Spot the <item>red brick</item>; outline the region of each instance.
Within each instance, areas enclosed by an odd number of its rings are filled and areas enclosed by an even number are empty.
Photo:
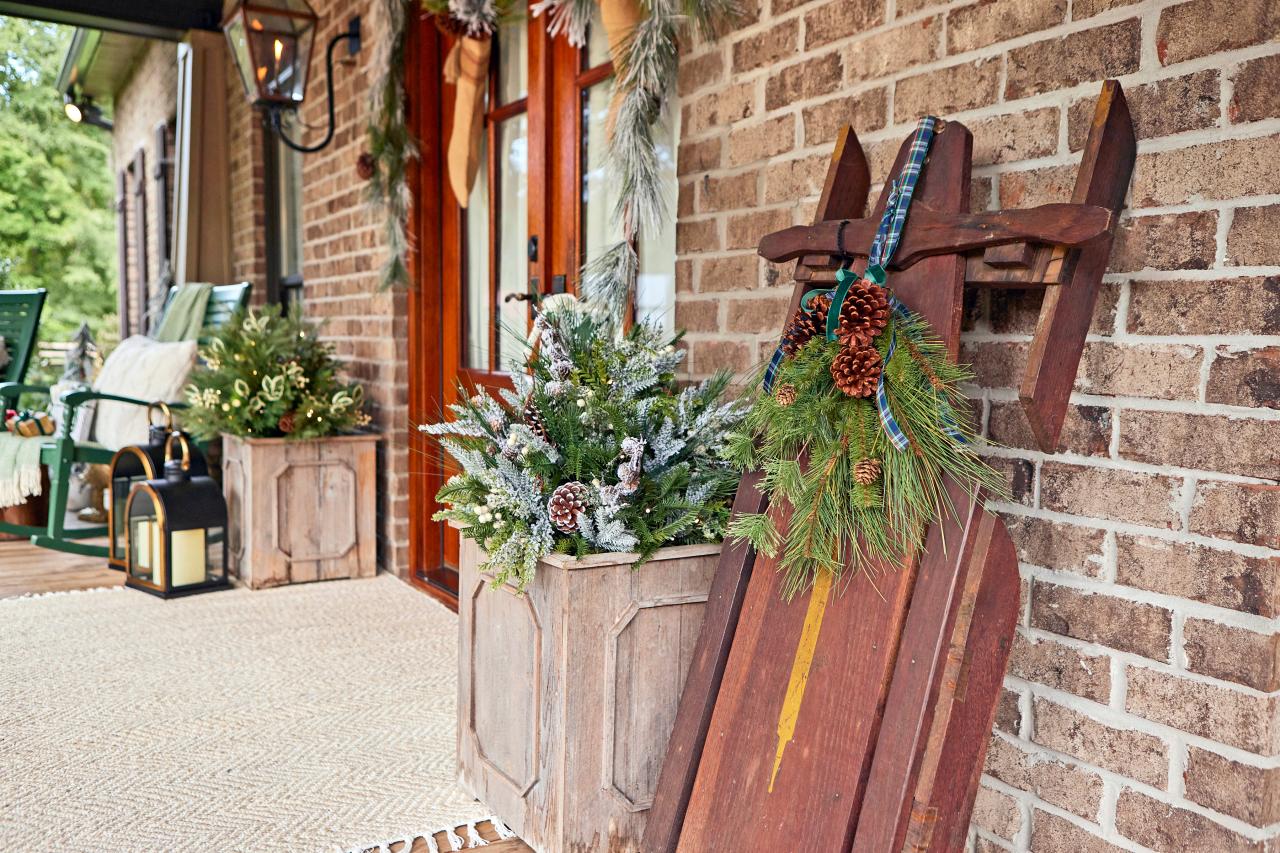
[[[1098,577],[1102,567],[1102,552],[1105,535],[1103,530],[1026,516],[1004,515],[1005,522],[1016,547],[1020,562],[1089,577]]]
[[[1071,693],[1104,704],[1108,701],[1110,693],[1110,657],[1085,653],[1065,644],[1046,638],[1029,639],[1019,632],[1015,638],[1009,662],[1009,673],[1019,678]],[[1032,585],[1033,609],[1034,614],[1036,590],[1043,584],[1036,582]]]
[[[1111,410],[1105,407],[1070,405],[1056,451],[1103,457],[1108,456],[1112,421]],[[988,424],[988,437],[1000,446],[1034,450],[1040,450],[1020,402],[992,401]]]
[[[1012,100],[1087,82],[1126,75],[1137,71],[1140,63],[1140,23],[1136,18],[1027,45],[1009,52],[1005,98]]]
[[[1280,422],[1212,415],[1192,415],[1170,412],[1126,411],[1120,419],[1120,456],[1141,462],[1264,478],[1272,477],[1280,464]]]
[[[968,124],[974,136],[973,153],[973,165],[978,166],[1011,162],[1045,156],[1056,152],[1058,145],[1059,110],[1055,107],[1048,107],[1035,110],[1028,110],[982,119]]]
[[[1208,269],[1214,262],[1216,250],[1217,213],[1213,211],[1198,211],[1185,213],[1123,218],[1116,234],[1108,269],[1111,273],[1134,272],[1144,269],[1177,270],[1190,269]]]
[[[844,73],[839,54],[829,53],[825,55],[787,66],[771,75],[766,82],[765,97],[765,110],[773,111],[797,102],[830,93],[839,87]]]
[[[1188,851],[1203,851],[1215,853],[1223,851],[1264,853],[1268,846],[1261,842],[1254,842],[1195,812],[1174,807],[1134,790],[1122,790],[1116,806],[1116,828],[1126,837],[1148,848],[1173,853]]]
[[[1130,333],[1153,335],[1229,335],[1238,334],[1271,335],[1280,334],[1280,275],[1199,281],[1136,281],[1132,282],[1127,328]]]
[[[1087,819],[1095,817],[1098,811],[1102,790],[1102,780],[1097,774],[1036,752],[1029,752],[1003,738],[993,736],[990,741],[984,772],[1015,788],[1032,793],[1041,800]]]
[[[1228,539],[1247,544],[1280,549],[1280,485],[1205,481],[1199,483],[1189,521],[1189,528],[1192,532],[1214,538]]]
[[[1264,692],[1280,690],[1280,634],[1273,632],[1260,633],[1203,619],[1188,618],[1184,627],[1184,647],[1188,661],[1188,670],[1200,674],[1245,685]]]
[[[1102,594],[1090,594],[1070,588],[1037,580],[1032,585],[1031,626],[1055,633],[1129,652],[1163,662],[1169,662],[1172,617],[1169,611],[1152,605],[1140,604]]]
[[[1159,788],[1166,788],[1169,763],[1167,743],[1156,736],[1132,730],[1114,728],[1096,719],[1038,696],[1034,702],[1035,742],[1055,751],[1076,757],[1084,762]]]
[[[1117,583],[1271,618],[1280,614],[1280,558],[1249,557],[1228,551],[1146,537],[1122,536],[1117,537]]]
[[[709,130],[727,127],[751,117],[755,112],[755,86],[749,82],[710,91],[687,104],[684,109],[684,123],[680,131],[689,136],[697,136]]]
[[[1067,0],[981,0],[977,4],[952,10],[948,16],[948,52],[954,54],[968,52],[991,44],[1049,28],[1064,21],[1066,17]]]
[[[858,83],[886,76],[891,72],[901,72],[913,66],[928,62],[939,56],[943,15],[936,15],[878,33],[874,38],[859,40],[851,43],[845,48],[844,63],[851,83]],[[899,13],[903,6],[899,3]]]
[[[1225,140],[1165,151],[1140,154],[1136,161],[1130,192],[1131,203],[1135,206],[1154,206],[1202,200],[1234,199],[1243,196],[1280,193],[1280,158],[1258,157],[1258,151],[1275,150],[1280,144],[1280,135],[1267,137]]]
[[[787,114],[750,125],[735,128],[729,133],[729,165],[738,166],[769,158],[793,150],[795,143],[795,115]]]
[[[1245,764],[1192,745],[1188,751],[1187,768],[1184,774],[1186,797],[1194,802],[1244,821],[1256,827],[1268,826],[1280,821],[1280,767],[1261,768]]]
[[[703,262],[698,279],[698,291],[702,293],[754,289],[757,284],[757,259],[751,255],[737,255],[732,257],[709,259]]]
[[[1165,399],[1195,399],[1200,381],[1200,369],[1204,354],[1196,347],[1171,345],[1133,346],[1103,342],[1092,342],[1085,345],[1075,385],[1078,390],[1091,394],[1131,396]]]
[[[1021,713],[1019,705],[1019,694],[1007,688],[1002,688],[996,711],[995,728],[1015,736],[1019,734],[1021,723]]]
[[[999,472],[1009,491],[1009,495],[1015,503],[1030,507],[1033,503],[1035,474],[1034,466],[1028,460],[1003,457],[986,456],[983,461]]]
[[[720,370],[727,370],[736,374],[745,373],[752,365],[751,349],[746,343],[720,340],[699,340],[690,342],[692,354],[692,369],[699,375],[707,375]]]
[[[1280,36],[1280,7],[1269,0],[1193,0],[1163,10],[1156,30],[1156,46],[1161,65],[1168,65],[1224,51],[1236,49],[1273,40]]]
[[[856,133],[866,133],[884,127],[886,121],[887,99],[887,89],[877,89],[854,96],[835,98],[803,110],[804,140],[805,147],[833,142],[842,128],[847,125],[852,126]]]
[[[718,321],[719,302],[715,300],[704,300],[678,299],[675,304],[675,322],[677,327],[688,332],[714,332],[719,330]]]
[[[712,251],[720,248],[720,243],[716,220],[711,219],[693,221],[685,220],[677,223],[676,238],[676,251],[680,254],[685,254]]]
[[[1031,334],[1036,330],[1043,299],[1043,291],[1033,290],[996,289],[989,291],[990,319],[991,331],[1002,334]],[[1090,333],[1108,335],[1114,332],[1119,291],[1119,286],[1102,282],[1095,303]]]
[[[755,333],[772,332],[779,332],[786,318],[786,312],[789,302],[789,296],[778,294],[774,296],[755,298],[741,298],[729,300],[727,308],[728,312],[726,328],[731,332]]]
[[[1235,73],[1232,98],[1228,107],[1228,114],[1232,123],[1256,121],[1280,116],[1280,90],[1274,83],[1280,76],[1280,55],[1270,55],[1246,63]]]
[[[1040,471],[1040,497],[1043,508],[1073,514],[1171,528],[1178,524],[1177,504],[1182,485],[1181,480],[1165,476],[1142,474],[1113,469],[1086,467],[1046,461]]]
[[[723,79],[724,67],[722,51],[716,50],[691,59],[682,59],[679,65],[677,80],[677,93],[683,97],[705,86]]]
[[[1135,135],[1141,140],[1215,126],[1220,114],[1220,86],[1218,69],[1206,69],[1185,76],[1171,78],[1125,89],[1125,96],[1134,124]],[[1095,113],[1096,97],[1090,96],[1074,102],[1069,111],[1069,147],[1073,152],[1083,148]]]
[[[1078,170],[1076,165],[1064,165],[1002,173],[999,177],[999,194],[1000,206],[1004,208],[1019,208],[1032,207],[1055,202],[1069,202],[1072,196]]]
[[[718,168],[721,161],[721,141],[718,137],[700,141],[680,143],[678,147],[678,174],[682,176]]]
[[[1226,264],[1242,266],[1274,264],[1277,259],[1275,235],[1280,232],[1280,204],[1261,206],[1236,208],[1227,237]]]
[[[1072,4],[1071,15],[1073,21],[1081,21],[1097,15],[1105,11],[1130,5],[1141,1],[1139,0],[1074,0]]]
[[[758,202],[758,172],[753,170],[742,174],[724,177],[712,177],[705,174],[698,183],[699,189],[699,210],[705,213],[754,207]]]
[[[1024,372],[1027,358],[1027,345],[1023,343],[1002,341],[997,342],[987,341],[982,342],[962,341],[959,359],[961,364],[968,364],[974,375],[976,382],[984,387],[994,388],[1016,386]]]
[[[1089,829],[1085,829],[1070,821],[1040,809],[1035,809],[1033,813],[1030,850],[1042,853],[1108,853],[1125,849],[1111,844],[1099,837],[1100,829],[1091,825]]]
[[[1280,708],[1277,695],[1257,696],[1235,689],[1187,679],[1131,665],[1126,671],[1128,682],[1126,709],[1129,713],[1193,734],[1265,756],[1280,754]]]
[[[763,168],[765,181],[764,204],[774,204],[786,201],[797,201],[803,198],[816,196],[822,188],[825,174],[830,158],[826,155],[816,155],[806,158],[771,162]]]
[[[1238,351],[1228,347],[1219,347],[1210,368],[1210,374],[1206,391],[1206,402],[1248,407],[1280,408],[1280,346],[1254,350]]]
[[[972,821],[974,825],[1006,840],[1011,840],[1021,830],[1021,811],[1016,800],[1011,796],[980,785],[974,803]]]
[[[740,73],[771,65],[797,54],[799,26],[797,19],[789,19],[763,32],[746,37],[735,42],[732,47],[732,68],[735,73]]]
[[[747,249],[756,247],[765,235],[791,226],[793,222],[791,210],[775,208],[755,211],[732,216],[728,219],[726,249]]]
[[[810,50],[879,25],[884,21],[884,0],[834,0],[805,13],[805,49]]]
[[[959,64],[900,80],[896,83],[894,99],[894,122],[912,121],[924,115],[945,115],[994,103],[997,99],[1001,61],[997,58]]]

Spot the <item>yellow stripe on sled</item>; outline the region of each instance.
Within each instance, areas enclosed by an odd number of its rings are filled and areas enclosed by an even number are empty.
[[[777,726],[778,743],[768,791],[772,793],[786,746],[793,738],[808,679],[833,581],[833,574],[828,571],[820,571],[815,579],[802,631],[791,669],[790,678]]]

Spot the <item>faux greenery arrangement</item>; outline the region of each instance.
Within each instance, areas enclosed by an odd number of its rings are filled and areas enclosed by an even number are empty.
[[[857,278],[833,312],[831,294],[811,292],[789,325],[780,351],[785,355],[770,386],[755,393],[744,428],[729,440],[728,456],[742,470],[762,470],[762,488],[773,496],[771,513],[738,515],[728,534],[748,541],[758,551],[772,557],[782,553],[778,568],[785,573],[784,595],[791,596],[808,588],[822,571],[838,579],[848,566],[854,572],[900,563],[923,547],[926,525],[951,509],[943,483],[946,476],[971,488],[1003,493],[1003,479],[973,452],[968,402],[957,386],[971,377],[968,369],[953,362],[925,321],[904,307],[877,281]],[[776,514],[784,505],[791,508],[785,539],[778,530]],[[896,429],[886,429],[884,410],[888,411]]]
[[[208,439],[224,433],[245,437],[317,438],[366,426],[371,418],[362,408],[363,386],[342,381],[332,347],[317,337],[313,326],[298,318],[282,316],[278,306],[236,314],[201,350],[202,365],[194,372],[186,393],[190,408],[183,415],[183,425],[199,438]]]
[[[545,312],[534,321],[538,340],[525,369],[513,364],[514,391],[503,390],[499,401],[483,391],[451,407],[454,420],[419,427],[441,438],[440,445],[463,469],[444,484],[436,499],[449,506],[435,517],[464,523],[467,536],[482,544],[489,557],[481,570],[494,573],[496,585],[513,580],[522,588],[533,579],[538,560],[550,552],[579,555],[603,552],[639,552],[641,562],[664,545],[717,541],[724,535],[738,476],[722,456],[726,434],[740,427],[745,407],[724,399],[728,374],[680,390],[674,372],[684,355],[658,327],[641,323],[618,337],[611,319],[571,307]]]

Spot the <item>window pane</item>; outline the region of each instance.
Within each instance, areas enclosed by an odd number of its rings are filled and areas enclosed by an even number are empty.
[[[622,238],[621,228],[614,225],[612,213],[618,196],[618,181],[611,180],[606,168],[606,124],[611,95],[611,82],[605,81],[583,91],[582,140],[582,210],[581,239],[585,261],[589,263]]]
[[[527,23],[522,20],[499,28],[497,35],[498,40],[497,49],[498,64],[497,79],[497,105],[508,104],[526,96],[528,87],[528,32]]]
[[[609,61],[610,57],[606,35],[601,19],[600,4],[593,4],[591,19],[587,35],[587,44],[583,54],[583,69],[590,69]]]
[[[487,138],[487,133],[482,138],[480,160],[481,166],[465,212],[465,298],[466,334],[462,361],[465,366],[486,370],[490,370],[490,330],[493,314],[491,309],[490,280],[489,196]]]
[[[639,266],[635,302],[637,319],[653,320],[669,332],[674,332],[675,272],[675,208],[678,191],[675,157],[679,135],[680,112],[672,108],[662,125],[656,128],[655,137],[660,173],[669,212],[659,233],[641,241],[639,247]]]
[[[497,130],[498,205],[499,217],[499,298],[510,294],[528,294],[528,172],[527,115],[521,114],[499,124]],[[518,300],[500,302],[499,353],[498,369],[506,369],[513,358],[523,361],[526,353],[525,343],[528,326],[527,302]]]

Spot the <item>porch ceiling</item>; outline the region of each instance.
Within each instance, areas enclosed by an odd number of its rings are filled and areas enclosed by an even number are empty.
[[[20,17],[151,38],[178,40],[187,30],[218,30],[220,25],[222,0],[125,0],[42,0],[38,2],[24,2],[20,0],[0,0],[0,15]]]

